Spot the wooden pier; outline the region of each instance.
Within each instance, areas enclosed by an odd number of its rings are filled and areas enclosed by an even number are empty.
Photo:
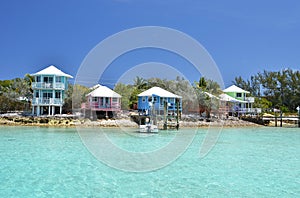
[[[300,118],[295,116],[291,117],[285,116],[242,116],[244,117],[240,117],[240,119],[262,125],[267,126],[269,125],[271,121],[274,122],[274,126],[277,127],[283,127],[285,122],[287,127],[287,123],[290,126],[298,126],[300,129]]]
[[[283,122],[293,122],[298,125],[299,128],[300,126],[300,121],[299,117],[289,117],[279,116],[275,116],[273,117],[269,116],[267,117],[265,116],[261,118],[264,121],[274,121],[275,123],[275,127],[278,127],[278,123],[279,121],[279,126],[281,127],[283,126]]]

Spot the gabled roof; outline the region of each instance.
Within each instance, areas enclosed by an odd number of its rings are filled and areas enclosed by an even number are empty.
[[[115,98],[119,98],[123,97],[109,88],[105,86],[100,85],[97,85],[93,87],[97,87],[96,89],[92,91],[88,94],[87,95],[87,96],[98,97],[110,97]]]
[[[176,95],[159,87],[153,87],[143,92],[138,95],[139,97],[148,96],[156,95],[160,97],[176,98],[181,98],[181,96]]]
[[[235,86],[237,85],[233,85],[223,90],[223,92],[228,93],[229,92],[244,93],[251,93],[248,91],[244,90],[239,87]]]
[[[31,76],[46,75],[51,75],[62,76],[70,78],[74,78],[72,76],[63,72],[54,66],[52,65],[36,73],[30,75],[33,75]]]

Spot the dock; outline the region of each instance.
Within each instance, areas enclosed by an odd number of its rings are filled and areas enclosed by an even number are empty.
[[[300,127],[299,117],[294,117],[274,116],[274,117],[269,116],[267,117],[266,116],[262,117],[262,120],[265,121],[274,121],[275,123],[275,127],[277,127],[278,125],[278,121],[280,124],[279,126],[281,127],[282,127],[282,123],[285,122],[294,122],[296,125],[298,122],[298,127]]]

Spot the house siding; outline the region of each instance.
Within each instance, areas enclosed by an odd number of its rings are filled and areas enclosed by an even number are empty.
[[[168,108],[167,106],[168,111],[175,111],[177,110],[176,103],[176,98],[172,98],[156,96],[139,96],[138,99],[138,111],[141,112],[145,112],[147,115],[147,112],[150,113],[151,107],[150,105],[152,102],[154,110],[156,110],[160,111],[164,110],[164,104],[165,100],[168,104]],[[179,100],[179,110],[181,113],[182,109],[182,102],[180,98]]]
[[[32,108],[32,114],[36,115],[40,115],[44,114],[53,115],[58,113],[61,114],[62,112],[62,107],[64,103],[65,96],[65,92],[68,88],[68,77],[59,75],[49,74],[43,74],[39,75],[34,75],[34,81],[32,84],[33,93]]]

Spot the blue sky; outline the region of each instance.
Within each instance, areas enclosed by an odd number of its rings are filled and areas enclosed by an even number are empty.
[[[52,64],[69,74],[75,76],[83,60],[90,50],[107,37],[123,30],[141,26],[162,26],[172,28],[186,33],[202,44],[210,54],[218,66],[226,86],[230,85],[236,76],[248,77],[264,70],[278,70],[285,68],[300,69],[300,38],[300,2],[287,0],[282,2],[266,1],[229,1],[190,1],[166,0],[162,1],[130,0],[64,0],[31,0],[21,1],[12,0],[0,2],[0,80],[22,77],[27,73],[34,73]],[[167,54],[160,56],[158,52],[146,51],[133,53],[120,61],[116,60],[113,65],[124,64],[128,67],[137,65],[146,62],[159,62],[169,64],[176,64],[176,57]],[[113,76],[115,71],[112,67],[103,82],[114,81]],[[187,70],[189,81],[197,80],[198,76],[191,70]],[[183,68],[187,66],[182,64],[182,60],[177,59]]]

